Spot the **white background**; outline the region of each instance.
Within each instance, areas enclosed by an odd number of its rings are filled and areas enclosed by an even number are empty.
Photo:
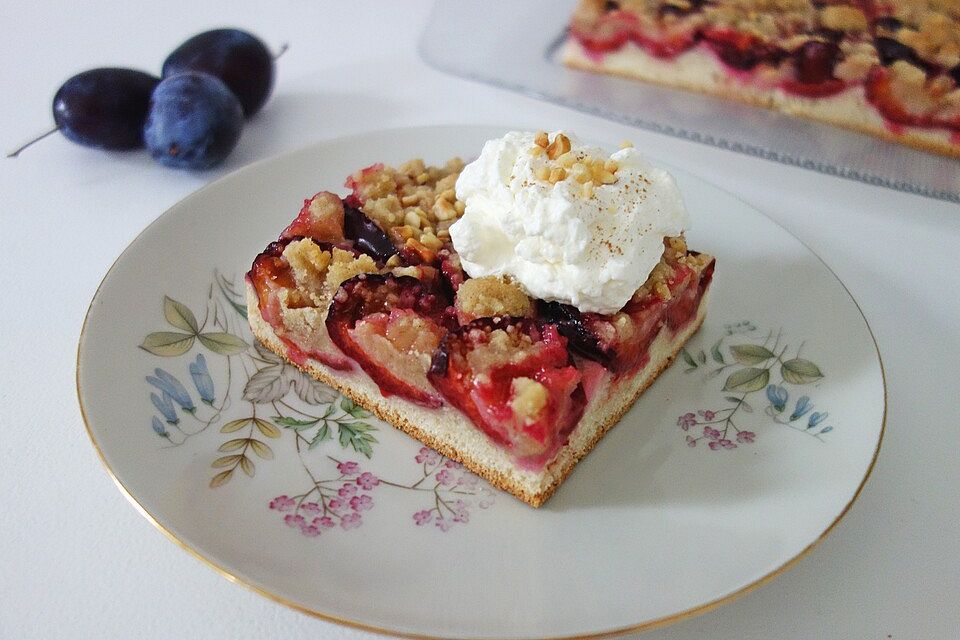
[[[0,325],[0,638],[365,638],[373,636],[304,616],[228,582],[169,542],[130,506],[103,470],[82,426],[74,384],[76,346],[86,306],[111,263],[144,226],[185,195],[235,168],[326,138],[385,127],[446,123],[487,123],[547,129],[565,127],[591,138],[634,140],[639,147],[728,189],[771,216],[824,257],[859,302],[879,341],[888,383],[887,431],[879,461],[864,493],[832,535],[794,569],[746,597],[706,615],[643,636],[650,639],[889,638],[955,639],[960,629],[960,428],[957,414],[960,300],[960,207],[783,166],[624,127],[507,92],[440,74],[419,61],[416,48],[431,2],[386,3],[313,1],[204,3],[57,2],[29,7],[4,1],[0,57],[0,148],[9,149],[51,123],[50,101],[59,84],[73,73],[96,66],[131,66],[157,72],[165,55],[190,34],[216,26],[242,26],[276,46],[287,41],[273,98],[246,129],[238,148],[222,168],[195,176],[155,166],[144,153],[108,154],[77,147],[56,135],[17,158],[0,160],[0,279],[3,301]]]

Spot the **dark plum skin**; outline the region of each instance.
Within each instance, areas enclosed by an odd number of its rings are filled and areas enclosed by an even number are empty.
[[[825,82],[833,77],[833,72],[841,53],[839,46],[833,42],[824,42],[812,40],[805,43],[795,52],[794,57],[797,80],[805,84],[816,84]]]
[[[883,16],[874,20],[874,26],[877,28],[881,28],[890,31],[898,31],[902,26],[902,22],[893,16]]]
[[[875,43],[881,64],[885,66],[891,65],[895,62],[901,60],[905,61],[928,72],[932,69],[932,65],[919,57],[914,49],[894,39],[885,37],[876,37]]]
[[[274,82],[275,68],[273,56],[262,41],[252,34],[238,29],[225,28],[203,32],[188,39],[170,54],[163,63],[162,72],[163,78],[186,72],[201,72],[213,75],[221,79],[237,97],[247,119],[259,111],[268,98]]]
[[[616,358],[616,354],[612,349],[602,346],[597,336],[587,327],[579,310],[573,306],[553,301],[548,302],[540,300],[537,303],[538,317],[545,321],[556,325],[561,335],[567,338],[570,350],[588,359],[598,362],[606,367],[611,367]]]
[[[151,98],[144,134],[146,144],[153,158],[166,166],[188,169],[206,169],[222,162],[238,143],[243,124],[243,112],[238,100],[222,81],[211,75],[199,73],[188,73],[166,78],[157,86]]]
[[[143,130],[151,94],[161,80],[145,72],[122,68],[97,68],[77,74],[66,81],[55,94],[52,107],[55,123],[65,137],[81,145],[112,150],[123,150],[139,148],[144,144]]]
[[[393,255],[397,253],[397,249],[389,239],[383,230],[371,219],[358,209],[349,205],[344,200],[344,234],[346,238],[353,241],[356,248],[360,251],[369,255],[379,261],[384,261]]]

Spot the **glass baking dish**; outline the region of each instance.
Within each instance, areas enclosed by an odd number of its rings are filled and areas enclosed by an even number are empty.
[[[568,69],[559,62],[558,52],[566,36],[566,25],[575,3],[544,0],[517,2],[509,0],[464,0],[453,2],[437,1],[420,42],[420,54],[428,64],[442,71],[542,99],[633,126],[814,171],[948,201],[960,202],[960,160],[934,155],[850,131],[730,101],[621,78]]]

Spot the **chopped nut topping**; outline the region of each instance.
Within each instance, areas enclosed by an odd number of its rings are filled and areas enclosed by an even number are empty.
[[[863,11],[855,7],[838,5],[831,5],[822,9],[820,13],[820,22],[826,28],[843,31],[865,31],[868,27],[867,19]]]
[[[564,154],[570,151],[571,145],[569,138],[563,134],[557,134],[552,142],[547,148],[547,155],[551,160],[555,160]]]
[[[411,209],[406,212],[404,219],[405,224],[416,229],[419,229],[421,225],[421,221],[420,217],[415,210]]]
[[[363,254],[355,258],[351,252],[335,248],[332,252],[332,259],[327,269],[326,284],[331,292],[336,291],[342,282],[361,273],[377,273],[377,267],[371,256]]]
[[[567,152],[560,156],[557,161],[562,168],[568,169],[572,167],[572,165],[577,161],[576,155],[571,152]]]
[[[385,264],[386,268],[393,268],[398,267],[402,264],[402,260],[398,254],[394,254],[388,258]]]
[[[535,144],[541,148],[546,149],[549,143],[549,138],[547,132],[543,131],[537,131],[535,138]]]
[[[436,251],[443,247],[443,243],[432,231],[428,231],[420,236],[420,242],[429,249]]]
[[[891,34],[896,40],[912,48],[923,58],[947,67],[953,67],[960,62],[960,7],[953,5],[953,15],[948,14],[950,10],[946,5],[938,11],[936,7],[924,9],[920,3],[903,2],[898,4],[898,17],[902,16],[912,28],[905,26]],[[908,10],[915,4],[912,11]]]
[[[469,279],[463,282],[457,290],[456,309],[462,321],[467,321],[482,317],[514,316],[523,317],[533,316],[534,310],[533,302],[519,285],[512,281],[493,276]]]
[[[353,179],[357,185],[356,190],[362,202],[361,210],[380,225],[394,242],[404,244],[414,241],[417,249],[426,258],[449,241],[449,233],[445,230],[465,212],[465,204],[456,198],[455,183],[464,165],[460,159],[454,158],[442,167],[428,166],[420,159],[411,160],[395,168],[378,165],[354,174]]]

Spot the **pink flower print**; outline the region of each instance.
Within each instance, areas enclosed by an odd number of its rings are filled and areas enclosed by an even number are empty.
[[[704,427],[703,435],[713,440],[717,440],[721,438],[721,433],[717,430],[708,426]],[[714,449],[715,447],[710,446]]]
[[[695,413],[689,412],[678,417],[677,424],[679,426],[685,431],[689,430],[690,427],[697,424]]]
[[[454,522],[467,523],[469,519],[469,513],[467,509],[467,504],[461,500],[457,500],[454,506],[454,514],[452,518]]]
[[[320,535],[321,531],[317,526],[313,525],[306,525],[301,527],[301,532],[304,536],[311,537],[315,537]]]
[[[755,437],[755,433],[748,431],[740,431],[737,435],[737,442],[744,443],[750,443],[754,442]]]
[[[357,491],[358,491],[356,485],[347,483],[342,486],[338,491],[338,495],[342,498],[346,499],[356,495]]]
[[[734,449],[738,446],[728,439],[722,439],[720,440],[715,440],[710,442],[708,447],[712,450],[717,450],[721,448],[726,449]]]
[[[351,509],[357,512],[371,509],[373,506],[373,501],[370,495],[365,494],[352,497],[349,502]]]
[[[336,513],[344,509],[346,505],[344,501],[340,499],[334,498],[329,501],[328,504],[329,509]]]
[[[432,517],[432,510],[422,510],[413,514],[413,518],[417,526],[421,526],[430,521]]]
[[[453,460],[449,459],[443,465],[448,469],[458,470],[463,468],[461,464]]]
[[[360,471],[360,467],[358,463],[350,461],[338,463],[337,468],[340,473],[346,476],[350,476],[355,475]]]
[[[325,528],[329,529],[335,526],[334,520],[328,516],[324,516],[322,517],[316,518],[310,523],[314,526],[321,528]]]
[[[416,462],[420,463],[424,463],[432,466],[438,464],[440,460],[440,454],[432,449],[425,447],[421,447],[418,454],[415,458]]]
[[[695,447],[696,445],[696,441],[693,437],[688,435],[686,438],[687,445],[690,447]]]
[[[458,486],[462,486],[466,488],[475,488],[479,481],[479,477],[469,473],[465,473],[457,479],[456,483]]]
[[[304,517],[298,514],[289,514],[284,517],[284,521],[288,526],[293,527],[302,527],[305,523]]]
[[[452,473],[447,469],[443,469],[435,475],[435,477],[438,483],[443,486],[449,486],[453,485],[456,479]]]
[[[310,515],[317,515],[322,510],[319,504],[315,502],[305,502],[301,504],[300,510]]]
[[[452,522],[442,517],[438,517],[435,522],[435,524],[440,530],[445,532],[449,530],[452,525]]]
[[[269,506],[270,510],[287,511],[294,507],[295,503],[294,499],[290,498],[286,495],[281,495],[270,501]]]
[[[358,513],[349,513],[351,514],[344,515],[341,520],[341,526],[344,530],[348,530],[353,529],[359,527],[362,523],[361,515]]]
[[[376,476],[369,472],[363,472],[356,480],[356,484],[368,491],[379,485],[380,481]]]
[[[702,410],[698,412],[705,420],[710,421],[714,420],[716,416],[715,412],[710,410]]]

